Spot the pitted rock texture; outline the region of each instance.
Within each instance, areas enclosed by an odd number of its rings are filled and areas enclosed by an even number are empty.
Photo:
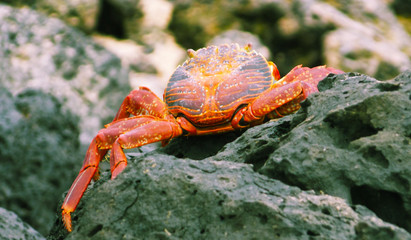
[[[233,142],[226,145],[213,159],[249,163],[253,164],[255,170],[267,176],[304,189],[310,189],[341,197],[352,203],[365,205],[386,221],[396,224],[411,231],[411,119],[411,71],[407,71],[391,81],[379,81],[364,75],[348,74],[330,77],[319,83],[320,93],[311,95],[304,103],[301,110],[276,122],[272,122],[250,129]]]
[[[176,138],[165,148],[143,153],[129,153],[129,164],[125,171],[111,182],[109,171],[104,171],[100,180],[90,185],[73,216],[73,231],[68,234],[58,217],[48,239],[111,239],[115,238],[134,239],[252,239],[358,239],[411,239],[408,222],[410,197],[409,192],[410,166],[409,161],[410,117],[410,72],[406,72],[394,80],[382,82],[363,75],[349,73],[341,75],[332,75],[319,83],[320,92],[309,97],[297,113],[247,130],[237,137],[237,133],[196,138]],[[56,209],[59,217],[61,209]]]
[[[125,172],[114,181],[110,181],[107,174],[89,189],[73,218],[74,230],[68,235],[58,222],[59,228],[50,239],[161,239],[273,239],[288,239],[292,238],[307,239],[314,237],[326,239],[353,239],[358,236],[370,237],[369,232],[377,231],[383,237],[391,236],[395,239],[411,237],[406,231],[380,220],[370,211],[361,207],[357,211],[349,206],[343,199],[326,195],[316,195],[313,191],[305,192],[296,187],[290,187],[278,181],[259,174],[253,171],[251,165],[222,161],[178,159],[169,155],[152,153],[134,158]]]

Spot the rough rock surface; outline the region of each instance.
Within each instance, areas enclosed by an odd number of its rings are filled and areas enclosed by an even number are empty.
[[[15,240],[45,240],[45,238],[28,224],[23,222],[15,213],[0,207],[0,239]]]
[[[307,192],[284,184],[277,180],[270,179],[253,171],[251,165],[222,161],[218,162],[210,160],[198,161],[187,159],[178,159],[169,155],[149,154],[135,158],[123,175],[114,181],[109,181],[107,173],[101,181],[93,185],[86,194],[77,212],[74,215],[74,230],[67,236],[59,222],[59,229],[48,239],[86,239],[214,239],[285,239],[307,239],[314,237],[325,239],[339,239],[370,238],[376,231],[380,236],[379,240],[388,237],[398,239],[411,237],[406,231],[380,220],[370,211],[361,207],[351,208],[343,199],[326,195],[316,195],[313,191]]]
[[[321,92],[313,95],[303,102],[303,108],[295,114],[247,130],[239,138],[237,133],[199,138],[178,138],[165,148],[144,153],[130,153],[129,167],[113,181],[109,180],[110,172],[104,171],[101,179],[89,187],[73,216],[74,231],[67,235],[59,216],[48,239],[111,239],[118,238],[131,239],[137,237],[148,239],[269,239],[275,237],[279,239],[411,239],[411,235],[405,229],[410,230],[410,142],[411,70],[393,80],[381,82],[367,76],[350,73],[326,78],[319,86]],[[189,149],[207,149],[201,152]]]
[[[80,117],[81,139],[82,143],[89,143],[91,139],[104,123],[111,121],[123,99],[130,91],[126,69],[122,68],[121,61],[111,53],[95,43],[79,31],[67,26],[61,21],[55,18],[49,18],[27,8],[16,9],[0,4],[0,83],[15,95],[28,87],[38,89],[54,95],[63,103],[63,107]]]
[[[319,88],[322,93],[313,95],[303,103],[304,108],[296,114],[249,130],[233,142],[225,146],[213,159],[250,163],[254,165],[255,170],[269,177],[279,179],[288,184],[298,186],[303,189],[312,189],[343,198],[352,203],[365,205],[386,221],[396,224],[411,231],[411,106],[411,71],[407,71],[393,80],[381,82],[364,75],[340,75],[320,82]],[[231,156],[242,156],[236,158]]]
[[[85,32],[90,32],[96,29],[98,22],[99,4],[99,0],[29,0],[31,1],[23,0],[3,0],[0,2],[4,2],[18,8],[20,8],[24,6],[29,7],[37,11],[50,16],[56,17],[64,21],[68,24],[75,27],[80,29]]]
[[[32,90],[28,89],[15,96],[5,89],[0,88],[0,180],[0,206],[17,213],[23,220],[45,235],[50,230],[53,220],[54,207],[61,195],[69,186],[76,173],[75,169],[80,167],[79,157],[80,147],[78,139],[79,134],[78,123],[78,118],[71,113],[63,110],[62,105],[56,98],[39,90]]]

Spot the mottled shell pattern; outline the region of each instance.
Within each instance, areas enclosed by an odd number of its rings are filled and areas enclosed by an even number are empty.
[[[164,93],[164,99],[170,112],[175,116],[180,116],[182,115],[194,125],[198,127],[218,125],[227,123],[232,119],[233,115],[239,107],[251,102],[263,92],[271,87],[274,80],[271,69],[266,59],[260,54],[251,50],[249,45],[243,48],[236,44],[227,44],[218,46],[211,46],[194,51],[188,50],[189,58],[180,66],[176,70],[171,77]]]

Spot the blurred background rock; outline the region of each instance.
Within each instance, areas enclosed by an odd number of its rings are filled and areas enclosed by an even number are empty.
[[[193,0],[0,0],[0,86],[4,88],[1,93],[0,138],[0,169],[8,174],[0,175],[0,206],[13,211],[45,235],[51,226],[56,203],[68,188],[81,165],[84,149],[98,129],[111,120],[121,102],[130,90],[142,85],[147,86],[160,96],[171,73],[186,57],[185,49],[196,49],[209,45],[229,42],[250,43],[265,56],[276,63],[283,76],[296,65],[314,66],[325,64],[347,71],[361,72],[381,80],[390,79],[407,69],[411,68],[411,7],[408,0],[299,0],[291,1],[269,0],[225,0],[217,1]],[[51,131],[54,135],[48,138]]]

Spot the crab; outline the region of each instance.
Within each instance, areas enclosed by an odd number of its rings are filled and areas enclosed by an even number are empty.
[[[251,44],[241,48],[238,44],[225,44],[217,46],[211,46],[195,51],[191,49],[187,51],[189,58],[181,65],[173,73],[164,92],[163,101],[148,88],[142,87],[133,91],[125,98],[112,122],[106,125],[93,139],[88,149],[81,169],[68,192],[62,206],[62,220],[66,229],[70,232],[72,228],[71,214],[76,208],[85,191],[92,179],[97,180],[99,175],[98,167],[100,162],[111,148],[110,159],[111,179],[115,179],[127,166],[127,159],[123,149],[135,148],[147,144],[161,141],[164,147],[171,139],[184,135],[189,136],[196,135],[217,134],[241,129],[261,124],[271,119],[279,118],[292,113],[300,108],[300,103],[311,94],[318,91],[317,84],[330,73],[337,74],[344,72],[330,67],[322,66],[311,68],[299,66],[294,67],[285,77],[281,78],[278,69],[274,63],[265,59],[261,54],[251,49]]]

